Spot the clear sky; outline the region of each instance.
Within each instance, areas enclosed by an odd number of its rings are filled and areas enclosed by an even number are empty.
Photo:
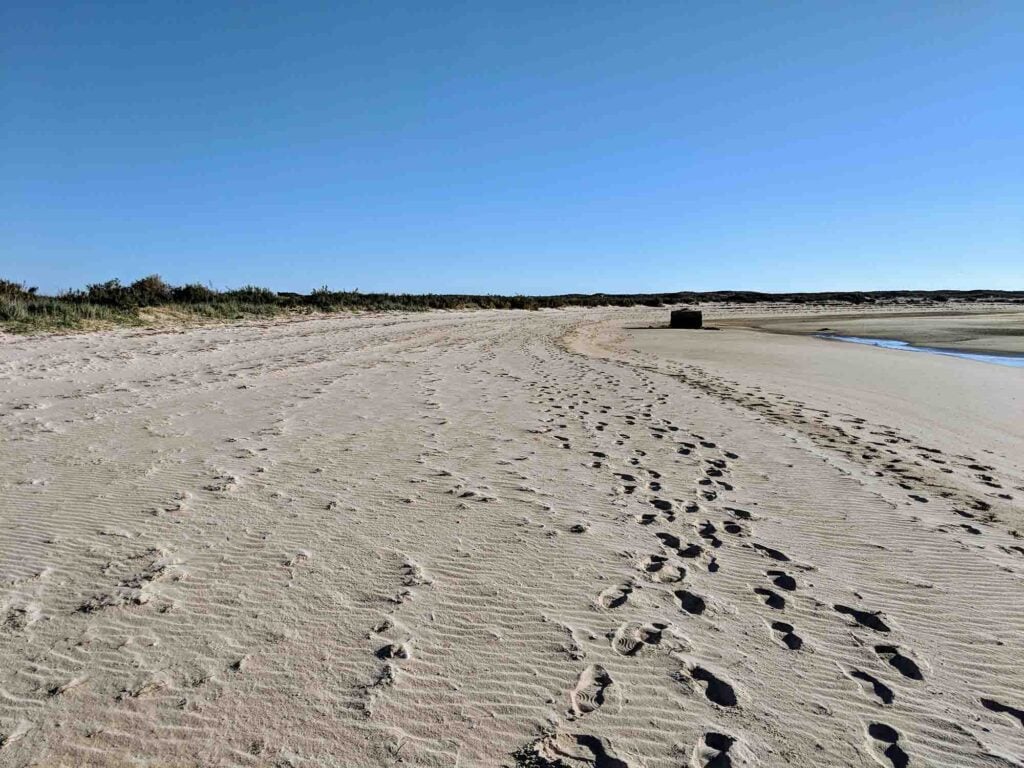
[[[210,282],[218,288],[254,283],[282,290],[336,289],[525,293],[747,289],[1024,288],[1024,1],[1004,2],[678,2],[446,2],[226,2],[6,0],[0,15],[0,275],[52,290],[157,272],[172,282]]]

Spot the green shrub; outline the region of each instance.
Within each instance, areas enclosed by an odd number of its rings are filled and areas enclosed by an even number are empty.
[[[37,287],[27,287],[22,283],[18,283],[0,278],[0,297],[12,299],[23,298],[29,298],[35,296],[37,291]]]
[[[228,300],[253,304],[273,304],[277,302],[277,294],[269,289],[251,285],[246,285],[241,288],[224,292],[218,295]]]
[[[156,306],[168,303],[172,297],[172,287],[162,280],[161,276],[153,274],[140,279],[133,283],[127,290],[134,305],[142,307],[151,306]]]
[[[171,297],[174,302],[189,304],[199,304],[208,303],[214,301],[218,296],[217,292],[210,288],[197,283],[171,288]]]

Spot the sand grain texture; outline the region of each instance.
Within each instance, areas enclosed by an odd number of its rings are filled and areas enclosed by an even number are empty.
[[[727,364],[675,347],[653,350],[624,326],[652,322],[663,311],[569,311],[381,315],[195,329],[180,333],[121,332],[5,341],[0,350],[0,524],[0,765],[433,766],[1014,766],[1024,761],[1024,543],[1011,534],[1022,497],[1019,435],[997,423],[936,429],[910,412],[878,425],[891,393],[839,394],[830,406],[781,372],[769,383],[756,362]],[[974,362],[947,359],[940,364],[972,381]],[[886,350],[843,349],[850,354],[886,355]]]

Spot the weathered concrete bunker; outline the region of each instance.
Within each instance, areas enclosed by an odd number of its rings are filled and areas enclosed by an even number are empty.
[[[670,316],[670,328],[698,329],[702,328],[702,312],[698,310],[673,310]]]

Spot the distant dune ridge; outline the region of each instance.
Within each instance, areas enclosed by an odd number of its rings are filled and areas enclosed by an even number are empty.
[[[938,304],[975,304],[979,302],[1013,302],[1024,304],[1024,291],[973,290],[969,291],[900,291],[785,293],[775,294],[747,291],[680,292],[637,294],[569,294],[540,296],[508,295],[363,293],[358,290],[334,291],[325,286],[308,294],[275,291],[251,285],[229,290],[218,290],[196,283],[173,287],[155,274],[126,285],[115,279],[50,296],[41,295],[36,288],[13,281],[0,279],[0,329],[15,332],[94,329],[119,326],[176,325],[209,321],[269,317],[282,314],[396,310],[409,311],[475,309],[510,309],[533,310],[568,307],[659,306],[705,302],[862,305],[881,302],[928,306]]]
[[[700,303],[711,331],[668,331],[666,308],[573,308],[525,313],[490,310],[268,318],[168,332],[151,326],[47,337],[5,336],[0,344],[0,692],[0,765],[445,766],[656,768],[747,766],[1018,766],[1024,759],[1024,410],[1021,371],[957,359],[832,343],[811,335],[821,327],[878,323],[896,334],[963,333],[973,345],[992,328],[1019,329],[1022,307],[915,297],[851,307],[818,297],[814,302]],[[971,313],[952,322],[949,304]],[[117,309],[145,319],[145,306]]]

